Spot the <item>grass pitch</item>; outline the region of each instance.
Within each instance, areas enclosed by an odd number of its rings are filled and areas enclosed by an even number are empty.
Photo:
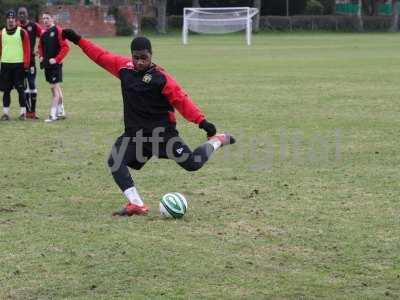
[[[244,36],[191,36],[189,45],[181,47],[180,36],[153,37],[154,60],[171,72],[220,130],[226,130],[237,136],[238,143],[217,153],[205,167],[196,173],[187,173],[170,161],[152,160],[139,172],[133,173],[138,189],[152,210],[148,217],[113,219],[110,214],[125,202],[110,175],[105,162],[113,142],[122,131],[122,105],[119,82],[87,59],[75,46],[65,63],[65,82],[63,86],[68,120],[51,124],[15,121],[18,101],[14,92],[12,101],[13,121],[0,124],[0,299],[188,299],[398,299],[400,295],[400,242],[399,165],[400,71],[399,36],[394,34],[262,34],[254,35],[253,47],[244,46]],[[161,195],[178,190],[188,198],[189,212],[182,221],[168,221],[158,218],[158,205]],[[179,118],[179,130],[192,149],[204,141],[204,132]],[[129,55],[129,38],[95,39],[109,50]],[[39,112],[42,119],[47,115],[51,94],[40,73],[39,78]]]

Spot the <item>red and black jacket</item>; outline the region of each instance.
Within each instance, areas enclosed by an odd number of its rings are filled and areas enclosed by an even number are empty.
[[[32,21],[29,21],[24,24],[21,23],[19,24],[28,34],[30,42],[31,55],[30,62],[31,66],[35,65],[35,54],[36,38],[40,38],[41,35],[43,31],[42,27],[37,23]]]
[[[151,133],[154,128],[159,127],[167,128],[170,127],[175,127],[176,122],[175,109],[177,109],[184,118],[189,121],[198,124],[205,119],[204,115],[180,86],[167,72],[155,64],[145,72],[140,72],[136,71],[132,59],[126,57],[113,54],[103,49],[86,39],[82,38],[78,44],[85,54],[97,64],[102,67],[121,80],[121,85],[124,108],[125,133],[129,135],[134,135],[139,130],[143,130],[143,134]]]
[[[43,58],[43,63],[45,68],[50,68],[53,66],[49,63],[49,59],[55,58],[57,64],[62,64],[63,60],[69,52],[69,46],[67,41],[62,38],[62,29],[57,26],[52,26],[43,32],[40,38],[39,45],[39,56]]]

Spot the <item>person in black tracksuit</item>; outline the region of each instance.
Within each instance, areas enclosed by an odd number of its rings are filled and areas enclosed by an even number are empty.
[[[110,169],[115,181],[128,200],[127,206],[113,215],[126,216],[146,214],[148,210],[137,191],[129,171],[128,167],[138,170],[142,168],[152,156],[174,160],[183,168],[189,171],[195,171],[199,169],[206,163],[213,152],[222,146],[235,143],[234,138],[228,134],[216,134],[216,129],[214,125],[206,120],[205,116],[176,81],[161,67],[152,63],[152,49],[150,41],[144,37],[135,38],[131,44],[132,57],[126,57],[113,54],[96,45],[87,39],[81,38],[77,33],[70,29],[65,29],[62,36],[78,45],[89,58],[118,78],[121,82],[124,115],[125,131],[115,142],[108,162]],[[207,132],[209,140],[193,151],[188,147],[177,131],[176,125],[175,108],[187,120],[196,124]]]
[[[37,71],[36,67],[35,54],[36,39],[40,37],[43,30],[39,24],[28,19],[28,11],[26,7],[20,7],[17,12],[20,26],[27,32],[29,36],[31,53],[30,62],[30,68],[26,74],[27,88],[25,91],[26,95],[27,107],[27,112],[26,117],[32,119],[39,119],[36,115],[37,90],[36,83],[36,77]]]

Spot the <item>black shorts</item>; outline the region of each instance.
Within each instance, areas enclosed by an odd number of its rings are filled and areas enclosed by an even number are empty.
[[[62,81],[62,64],[56,64],[50,67],[46,67],[44,70],[45,74],[45,78],[48,83],[52,84],[61,83]]]
[[[23,90],[25,89],[25,74],[24,67],[23,63],[2,63],[1,65],[0,78],[1,76],[0,85],[0,89],[4,91],[9,91],[13,89],[13,88]]]
[[[171,159],[175,161],[179,164],[184,164],[186,159],[193,153],[175,129],[164,133],[158,139],[146,137],[143,141],[139,136],[134,137],[128,136],[125,134],[121,135],[114,143],[111,156],[114,162],[120,163],[123,162],[130,167],[136,170],[141,169],[152,156],[164,159]]]

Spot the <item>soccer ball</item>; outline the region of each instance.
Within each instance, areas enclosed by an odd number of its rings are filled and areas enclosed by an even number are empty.
[[[187,210],[187,201],[183,195],[179,193],[175,192],[171,193],[168,193],[164,195],[160,201],[160,213],[162,217],[169,218],[182,218],[186,212]]]

